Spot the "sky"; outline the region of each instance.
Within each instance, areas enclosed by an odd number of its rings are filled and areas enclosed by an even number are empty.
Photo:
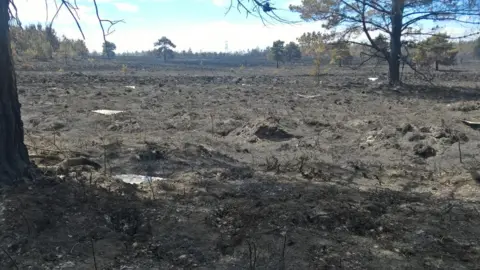
[[[228,51],[237,51],[257,48],[264,48],[272,44],[274,40],[294,41],[305,32],[322,31],[321,22],[301,22],[299,15],[288,10],[289,4],[299,4],[302,0],[276,0],[271,2],[279,9],[278,14],[283,18],[300,22],[293,25],[282,24],[278,23],[271,25],[264,26],[260,19],[251,16],[247,18],[245,12],[240,13],[234,8],[226,15],[230,0],[97,0],[100,16],[104,19],[125,21],[114,26],[115,32],[108,36],[108,40],[114,42],[117,47],[117,52],[151,50],[155,41],[164,36],[172,40],[177,46],[176,50],[211,51],[224,52],[228,41]],[[85,42],[90,51],[101,51],[103,39],[92,0],[77,0],[79,22],[85,35]],[[23,24],[38,23],[44,23],[52,19],[56,11],[56,3],[60,0],[15,0],[19,18]],[[59,13],[54,22],[54,28],[59,36],[64,35],[69,38],[83,38],[68,10],[63,8]],[[450,26],[448,32],[461,35],[465,32],[462,28]]]

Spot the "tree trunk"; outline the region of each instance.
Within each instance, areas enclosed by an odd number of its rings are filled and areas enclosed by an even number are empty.
[[[279,68],[279,61],[276,61],[276,68]]]
[[[0,184],[10,184],[18,181],[25,176],[30,163],[27,149],[24,143],[24,134],[23,123],[21,119],[20,106],[17,90],[15,72],[11,55],[9,32],[9,14],[8,10],[10,1],[6,0],[0,0],[0,95]]]
[[[439,62],[437,61],[435,61],[435,70],[438,71],[439,69]]]
[[[400,84],[400,64],[401,46],[401,42],[403,18],[404,1],[400,0],[392,0],[392,16],[391,14],[392,27],[390,47],[389,66],[389,78],[390,84],[395,85]]]
[[[167,60],[167,53],[165,49],[163,52],[164,64]]]

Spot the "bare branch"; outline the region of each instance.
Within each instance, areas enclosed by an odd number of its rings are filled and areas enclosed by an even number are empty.
[[[79,23],[77,18],[72,11],[71,7],[70,7],[68,2],[66,0],[62,0],[62,4],[64,4],[64,5],[67,9],[75,21],[76,24],[78,28],[82,35],[83,39],[85,39],[85,36],[81,27]]]
[[[48,6],[49,8],[48,4],[48,0],[43,1],[45,2],[46,16],[45,25],[47,25],[49,15],[48,10]]]
[[[97,18],[101,28],[103,36],[104,42],[105,43],[107,43],[106,36],[107,36],[113,33],[115,31],[111,31],[111,27],[121,22],[124,22],[124,20],[120,20],[114,21],[109,20],[101,19],[99,12],[98,5],[96,0],[93,0],[94,5]],[[103,25],[103,22],[107,22],[110,24],[107,30],[107,32],[105,32],[105,29]]]
[[[236,6],[238,12],[246,11],[246,17],[251,16],[261,19],[262,23],[266,26],[268,24],[273,24],[274,22],[278,22],[288,24],[295,24],[301,21],[292,21],[281,18],[276,12],[278,9],[272,6],[269,1],[251,0],[230,0],[230,4],[226,11],[225,15],[229,13],[233,6]],[[245,3],[245,2],[251,3],[249,7]]]
[[[452,39],[450,40],[459,39],[463,39],[468,38],[474,36],[480,35],[480,31],[478,32],[476,32],[460,36],[456,36],[454,37],[448,36],[444,38],[448,39]],[[416,33],[406,33],[403,35],[408,36],[436,36],[440,34],[438,33],[425,33],[420,32]]]
[[[55,19],[58,15],[61,9],[64,4],[63,2],[56,8],[56,12],[53,17],[50,23],[50,26],[51,28]]]
[[[17,24],[17,25],[21,27],[21,22],[18,16],[18,10],[14,2],[15,1],[10,1],[10,4],[13,8],[13,13],[10,7],[9,10],[10,19],[14,19]]]

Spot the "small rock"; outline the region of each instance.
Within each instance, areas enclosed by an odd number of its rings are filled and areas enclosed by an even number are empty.
[[[427,137],[423,134],[419,133],[413,133],[408,136],[408,141],[412,142],[415,141],[419,141],[424,139]]]
[[[433,132],[432,136],[437,139],[448,137],[448,134],[444,131],[446,130],[437,130]]]
[[[56,260],[57,260],[57,256],[56,255],[52,253],[49,253],[45,255],[44,254],[43,259],[48,262],[52,262]]]
[[[57,121],[55,122],[53,122],[51,128],[52,130],[56,131],[61,129],[65,127],[66,125],[66,123],[65,122]]]
[[[403,124],[398,130],[402,132],[401,133],[405,135],[406,133],[411,132],[414,130],[413,126],[411,124],[407,123]]]
[[[259,138],[261,139],[275,141],[282,141],[292,139],[294,136],[291,134],[278,127],[274,126],[260,125],[262,126],[257,127],[257,128],[254,134]]]
[[[421,143],[419,143],[415,145],[413,149],[415,154],[416,155],[421,157],[425,159],[431,157],[436,156],[436,150],[432,147],[428,145]]]
[[[242,78],[240,77],[236,77],[238,78],[235,78],[231,81],[236,84],[238,84],[241,80],[242,82]]]
[[[431,132],[431,128],[426,126],[422,126],[424,127],[420,127],[419,131],[425,133],[429,133]]]
[[[110,125],[106,128],[110,131],[117,131],[121,129],[121,126],[118,124],[112,124]]]
[[[458,132],[456,135],[457,139],[462,142],[468,142],[469,140],[468,136],[464,133],[462,132]]]

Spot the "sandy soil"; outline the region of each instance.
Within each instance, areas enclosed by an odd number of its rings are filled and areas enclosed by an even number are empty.
[[[121,72],[121,62],[106,67],[67,71],[29,70],[18,71],[19,92],[29,151],[39,167],[55,164],[67,157],[82,156],[102,164],[102,169],[96,171],[86,166],[72,169],[65,175],[46,175],[27,185],[0,189],[0,269],[480,269],[480,188],[468,171],[480,167],[476,158],[480,145],[480,133],[461,124],[460,119],[480,120],[479,74],[465,70],[438,73],[434,85],[421,82],[408,73],[410,85],[394,88],[385,85],[386,73],[368,69],[328,68],[317,87],[307,68],[218,68],[173,66],[143,66],[139,63],[129,63],[126,75]],[[162,177],[166,180],[136,185],[125,184],[114,177],[120,174],[136,174]],[[124,110],[121,114],[110,116],[93,113],[97,109]],[[367,77],[380,77],[372,83]]]

